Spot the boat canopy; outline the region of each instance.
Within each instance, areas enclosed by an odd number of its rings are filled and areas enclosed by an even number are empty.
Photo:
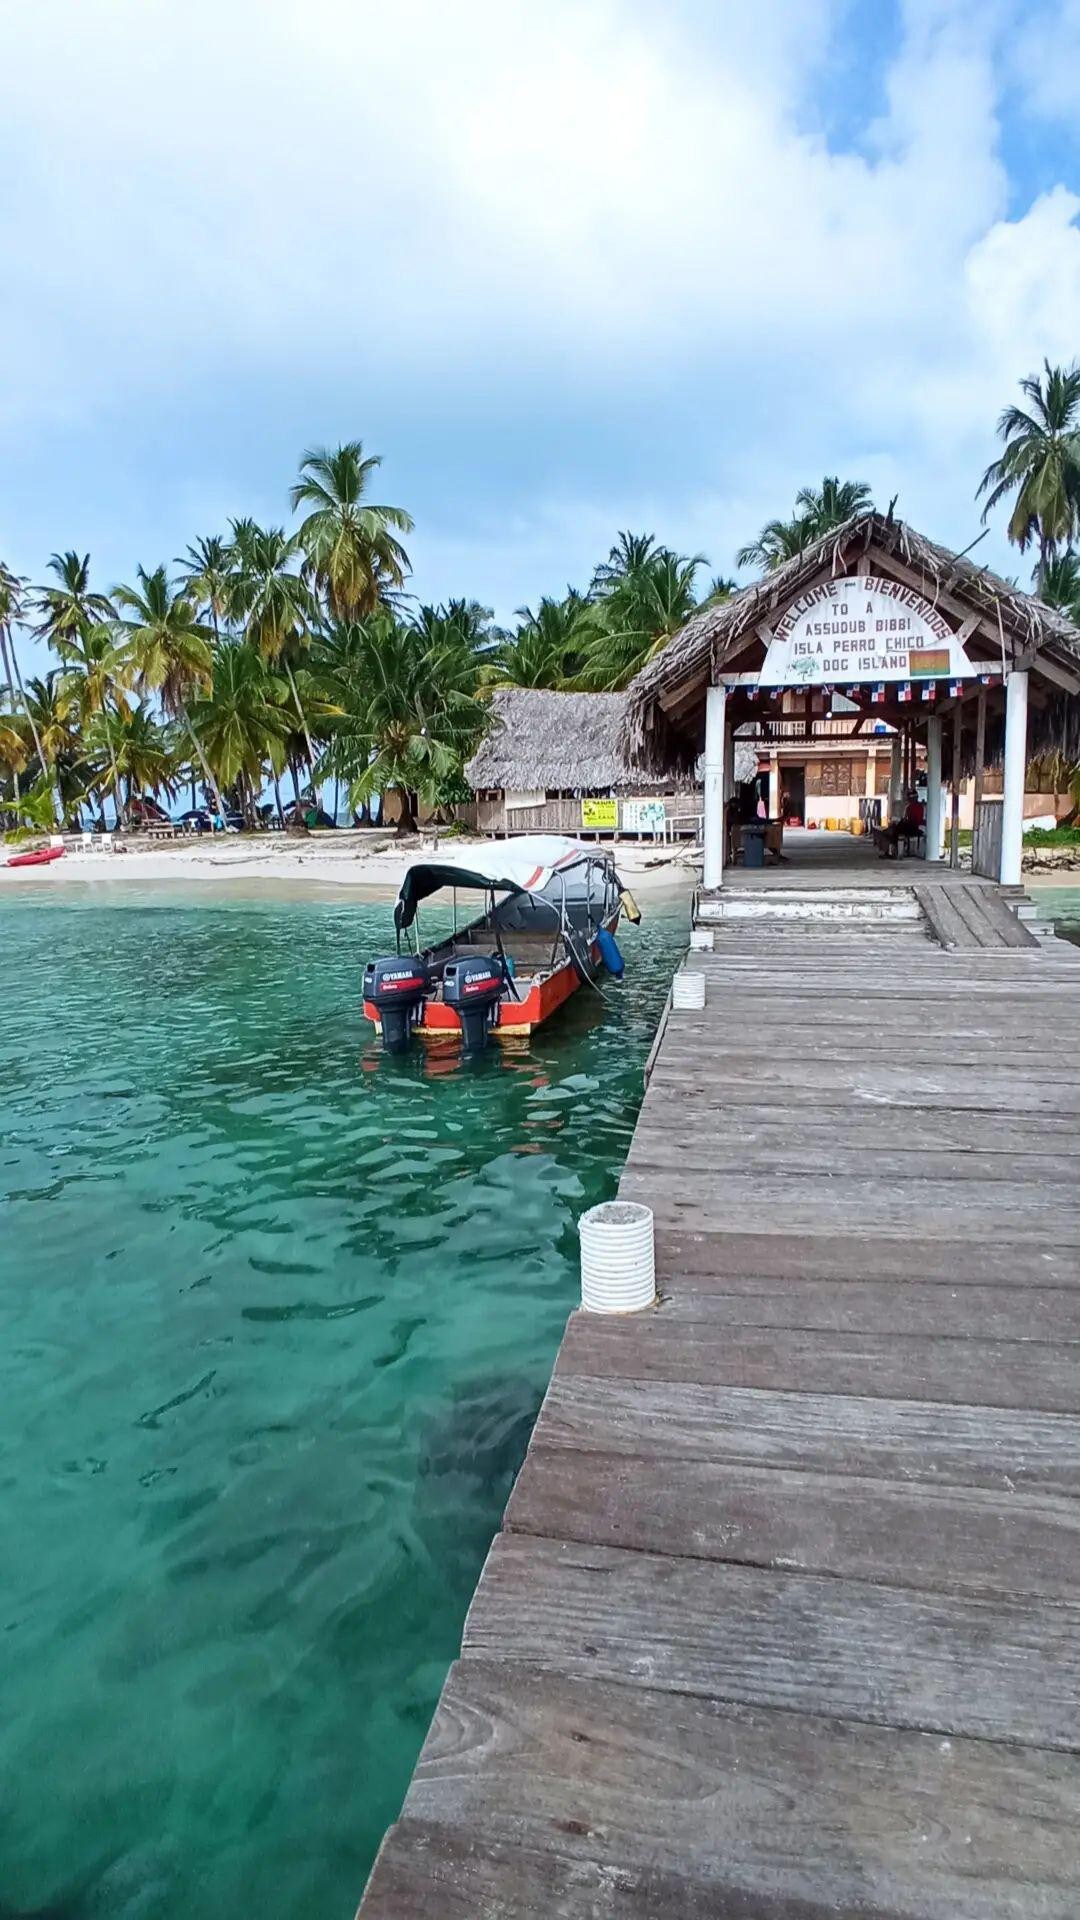
[[[441,856],[438,860],[413,863],[406,872],[395,908],[395,925],[399,932],[412,924],[419,902],[446,886],[519,894],[541,894],[548,888],[554,876],[588,863],[610,865],[610,854],[596,846],[557,835],[526,835],[511,840],[467,847]]]

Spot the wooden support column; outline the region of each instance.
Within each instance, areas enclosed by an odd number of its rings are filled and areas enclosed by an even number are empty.
[[[942,746],[942,719],[934,714],[927,720],[927,792],[924,843],[927,863],[935,863],[940,860],[942,837],[942,789],[941,776]]]
[[[903,810],[901,798],[904,786],[904,737],[898,730],[894,735],[891,744],[890,776],[888,795],[888,821],[891,825],[899,818]]]
[[[961,703],[958,699],[953,714],[951,784],[951,807],[949,864],[952,869],[959,868],[959,826],[960,804],[962,713]]]
[[[706,891],[718,889],[722,884],[725,853],[725,776],[726,690],[723,686],[710,686],[707,691],[704,767],[703,832],[703,886]]]
[[[1028,672],[1013,669],[1007,680],[1003,813],[999,880],[1002,885],[1019,885],[1021,878],[1024,798],[1027,756]]]
[[[976,734],[973,803],[975,816],[982,801],[983,793],[985,766],[986,701],[986,686],[980,686],[978,696],[976,718]]]

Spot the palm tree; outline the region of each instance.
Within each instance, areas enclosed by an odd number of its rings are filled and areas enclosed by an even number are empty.
[[[222,624],[227,620],[232,581],[228,544],[219,535],[202,536],[187,547],[184,555],[175,559],[187,592],[203,616],[209,619],[215,643],[219,640]]]
[[[865,482],[841,481],[835,476],[825,476],[820,488],[804,487],[797,492],[794,513],[790,520],[775,519],[767,522],[756,538],[738,550],[735,561],[738,567],[752,567],[762,572],[772,571],[801,552],[815,539],[855,515],[872,510],[871,490]]]
[[[389,590],[401,587],[409,570],[409,556],[394,534],[412,532],[414,522],[404,509],[371,503],[364,498],[372,475],[381,464],[381,456],[364,457],[361,441],[307,451],[302,458],[299,481],[291,488],[292,509],[309,508],[297,535],[318,590],[324,595],[329,613],[337,621],[358,620],[372,613]]]
[[[296,681],[295,668],[301,654],[307,650],[321,614],[315,594],[295,566],[300,552],[300,538],[279,528],[262,529],[251,519],[231,521],[232,542],[228,552],[232,579],[227,601],[230,617],[243,627],[245,638],[269,665],[280,665],[287,679],[306,748],[309,776],[314,785],[316,754]]]
[[[243,642],[225,642],[215,655],[211,693],[194,705],[190,713],[221,786],[239,790],[248,825],[256,825],[255,811],[268,759],[277,777],[284,766],[290,723],[287,705],[289,691],[286,681],[269,670],[257,649]]]
[[[872,509],[871,491],[867,483],[852,481],[841,482],[837,476],[825,476],[819,489],[804,486],[796,495],[795,507],[796,515],[809,521],[814,538],[858,514]]]
[[[45,773],[46,761],[43,744],[38,734],[35,719],[28,706],[16,652],[13,628],[24,620],[27,581],[16,574],[0,560],[0,663],[8,686],[9,698],[13,713],[21,706],[26,717],[41,772]]]
[[[32,733],[42,773],[56,790],[56,821],[62,822],[84,791],[75,773],[81,761],[81,750],[77,730],[78,703],[66,684],[66,676],[60,669],[51,669],[43,677],[28,677],[23,695],[26,714]]]
[[[163,563],[150,573],[141,567],[137,568],[137,586],[119,585],[112,594],[117,606],[130,616],[119,623],[130,636],[137,690],[157,693],[167,716],[178,719],[197,756],[219,816],[224,817],[223,799],[189,715],[189,703],[207,693],[212,685],[213,659],[210,630],[199,621],[196,609],[186,593],[173,587]]]
[[[94,714],[84,732],[84,744],[89,766],[97,769],[96,784],[113,798],[118,826],[125,827],[132,800],[150,791],[155,797],[163,791],[170,800],[175,796],[178,762],[170,733],[146,706],[119,708],[105,707]]]
[[[796,517],[788,521],[774,519],[765,524],[755,539],[740,548],[736,555],[736,564],[738,568],[750,567],[763,572],[773,571],[803,550],[815,536],[809,519]]]
[[[695,578],[705,556],[682,556],[665,547],[655,547],[643,562],[606,590],[596,607],[600,617],[595,635],[588,643],[580,683],[591,691],[612,691],[624,688],[671,634],[684,625],[696,608]]]
[[[1048,561],[1042,581],[1041,597],[1045,603],[1062,611],[1076,624],[1080,627],[1080,557],[1075,550],[1070,548]]]
[[[1019,383],[1031,407],[1030,412],[1011,404],[999,417],[997,432],[1005,447],[1001,456],[987,467],[976,493],[986,496],[982,517],[984,522],[1000,500],[1015,493],[1007,529],[1009,539],[1023,552],[1034,540],[1039,554],[1035,577],[1037,590],[1041,593],[1045,576],[1060,547],[1069,544],[1080,530],[1080,364],[1052,368],[1046,359],[1043,376],[1030,375]]]
[[[42,617],[34,632],[37,637],[45,639],[63,661],[66,657],[67,648],[76,643],[88,627],[115,619],[115,609],[107,596],[92,591],[89,582],[90,556],[70,551],[50,556],[48,567],[56,576],[58,585],[47,584],[35,591],[35,607]]]
[[[398,620],[389,610],[381,610],[364,622],[351,624],[338,635],[342,665],[337,674],[327,674],[327,690],[333,699],[336,713],[331,742],[332,767],[350,781],[350,804],[366,803],[374,794],[397,792],[400,798],[399,832],[415,831],[417,799],[436,804],[482,733],[486,714],[477,697],[480,675],[476,654],[443,610],[442,634]]]
[[[590,591],[590,597],[606,593],[630,575],[647,566],[657,547],[656,535],[651,534],[635,535],[623,530],[618,535],[606,561],[596,567]]]
[[[585,669],[588,645],[600,628],[601,617],[596,608],[571,588],[563,599],[542,598],[535,611],[527,605],[517,609],[519,628],[500,645],[492,659],[499,680],[517,687],[557,689],[577,679]]]

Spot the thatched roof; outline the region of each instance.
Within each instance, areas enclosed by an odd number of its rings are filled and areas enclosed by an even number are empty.
[[[500,688],[491,696],[491,729],[464,770],[473,791],[488,788],[513,791],[552,790],[572,793],[609,790],[648,791],[666,784],[631,770],[619,751],[618,742],[627,707],[626,693],[578,693],[531,689]]]
[[[865,555],[874,554],[874,570],[905,578],[959,625],[961,615],[978,621],[968,641],[969,658],[985,657],[988,666],[1022,658],[1038,672],[1041,659],[1053,688],[1031,715],[1031,751],[1053,746],[1080,756],[1080,704],[1071,687],[1080,685],[1080,632],[1067,617],[966,557],[960,557],[930,541],[903,522],[872,512],[858,514],[820,537],[792,559],[725,601],[702,609],[665,646],[632,682],[620,740],[625,759],[654,773],[690,765],[701,751],[705,689],[723,670],[757,666],[765,650],[758,625],[772,625],[783,608],[820,579],[853,573]]]

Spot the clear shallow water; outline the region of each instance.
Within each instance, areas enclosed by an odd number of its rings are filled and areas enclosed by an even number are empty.
[[[1080,945],[1080,887],[1049,886],[1033,889],[1031,895],[1047,918],[1052,921],[1058,935]]]
[[[576,1216],[614,1188],[641,1096],[641,1068],[687,922],[685,901],[657,909],[626,941],[628,977],[600,1003],[583,989],[529,1052],[438,1069],[418,1050],[399,1063],[376,1053],[357,1003],[361,958],[387,945],[390,909],[356,904],[208,904],[202,891],[131,905],[114,901],[0,899],[0,1649],[0,1916],[47,1908],[51,1920],[351,1916],[383,1829],[396,1813],[576,1291]]]

